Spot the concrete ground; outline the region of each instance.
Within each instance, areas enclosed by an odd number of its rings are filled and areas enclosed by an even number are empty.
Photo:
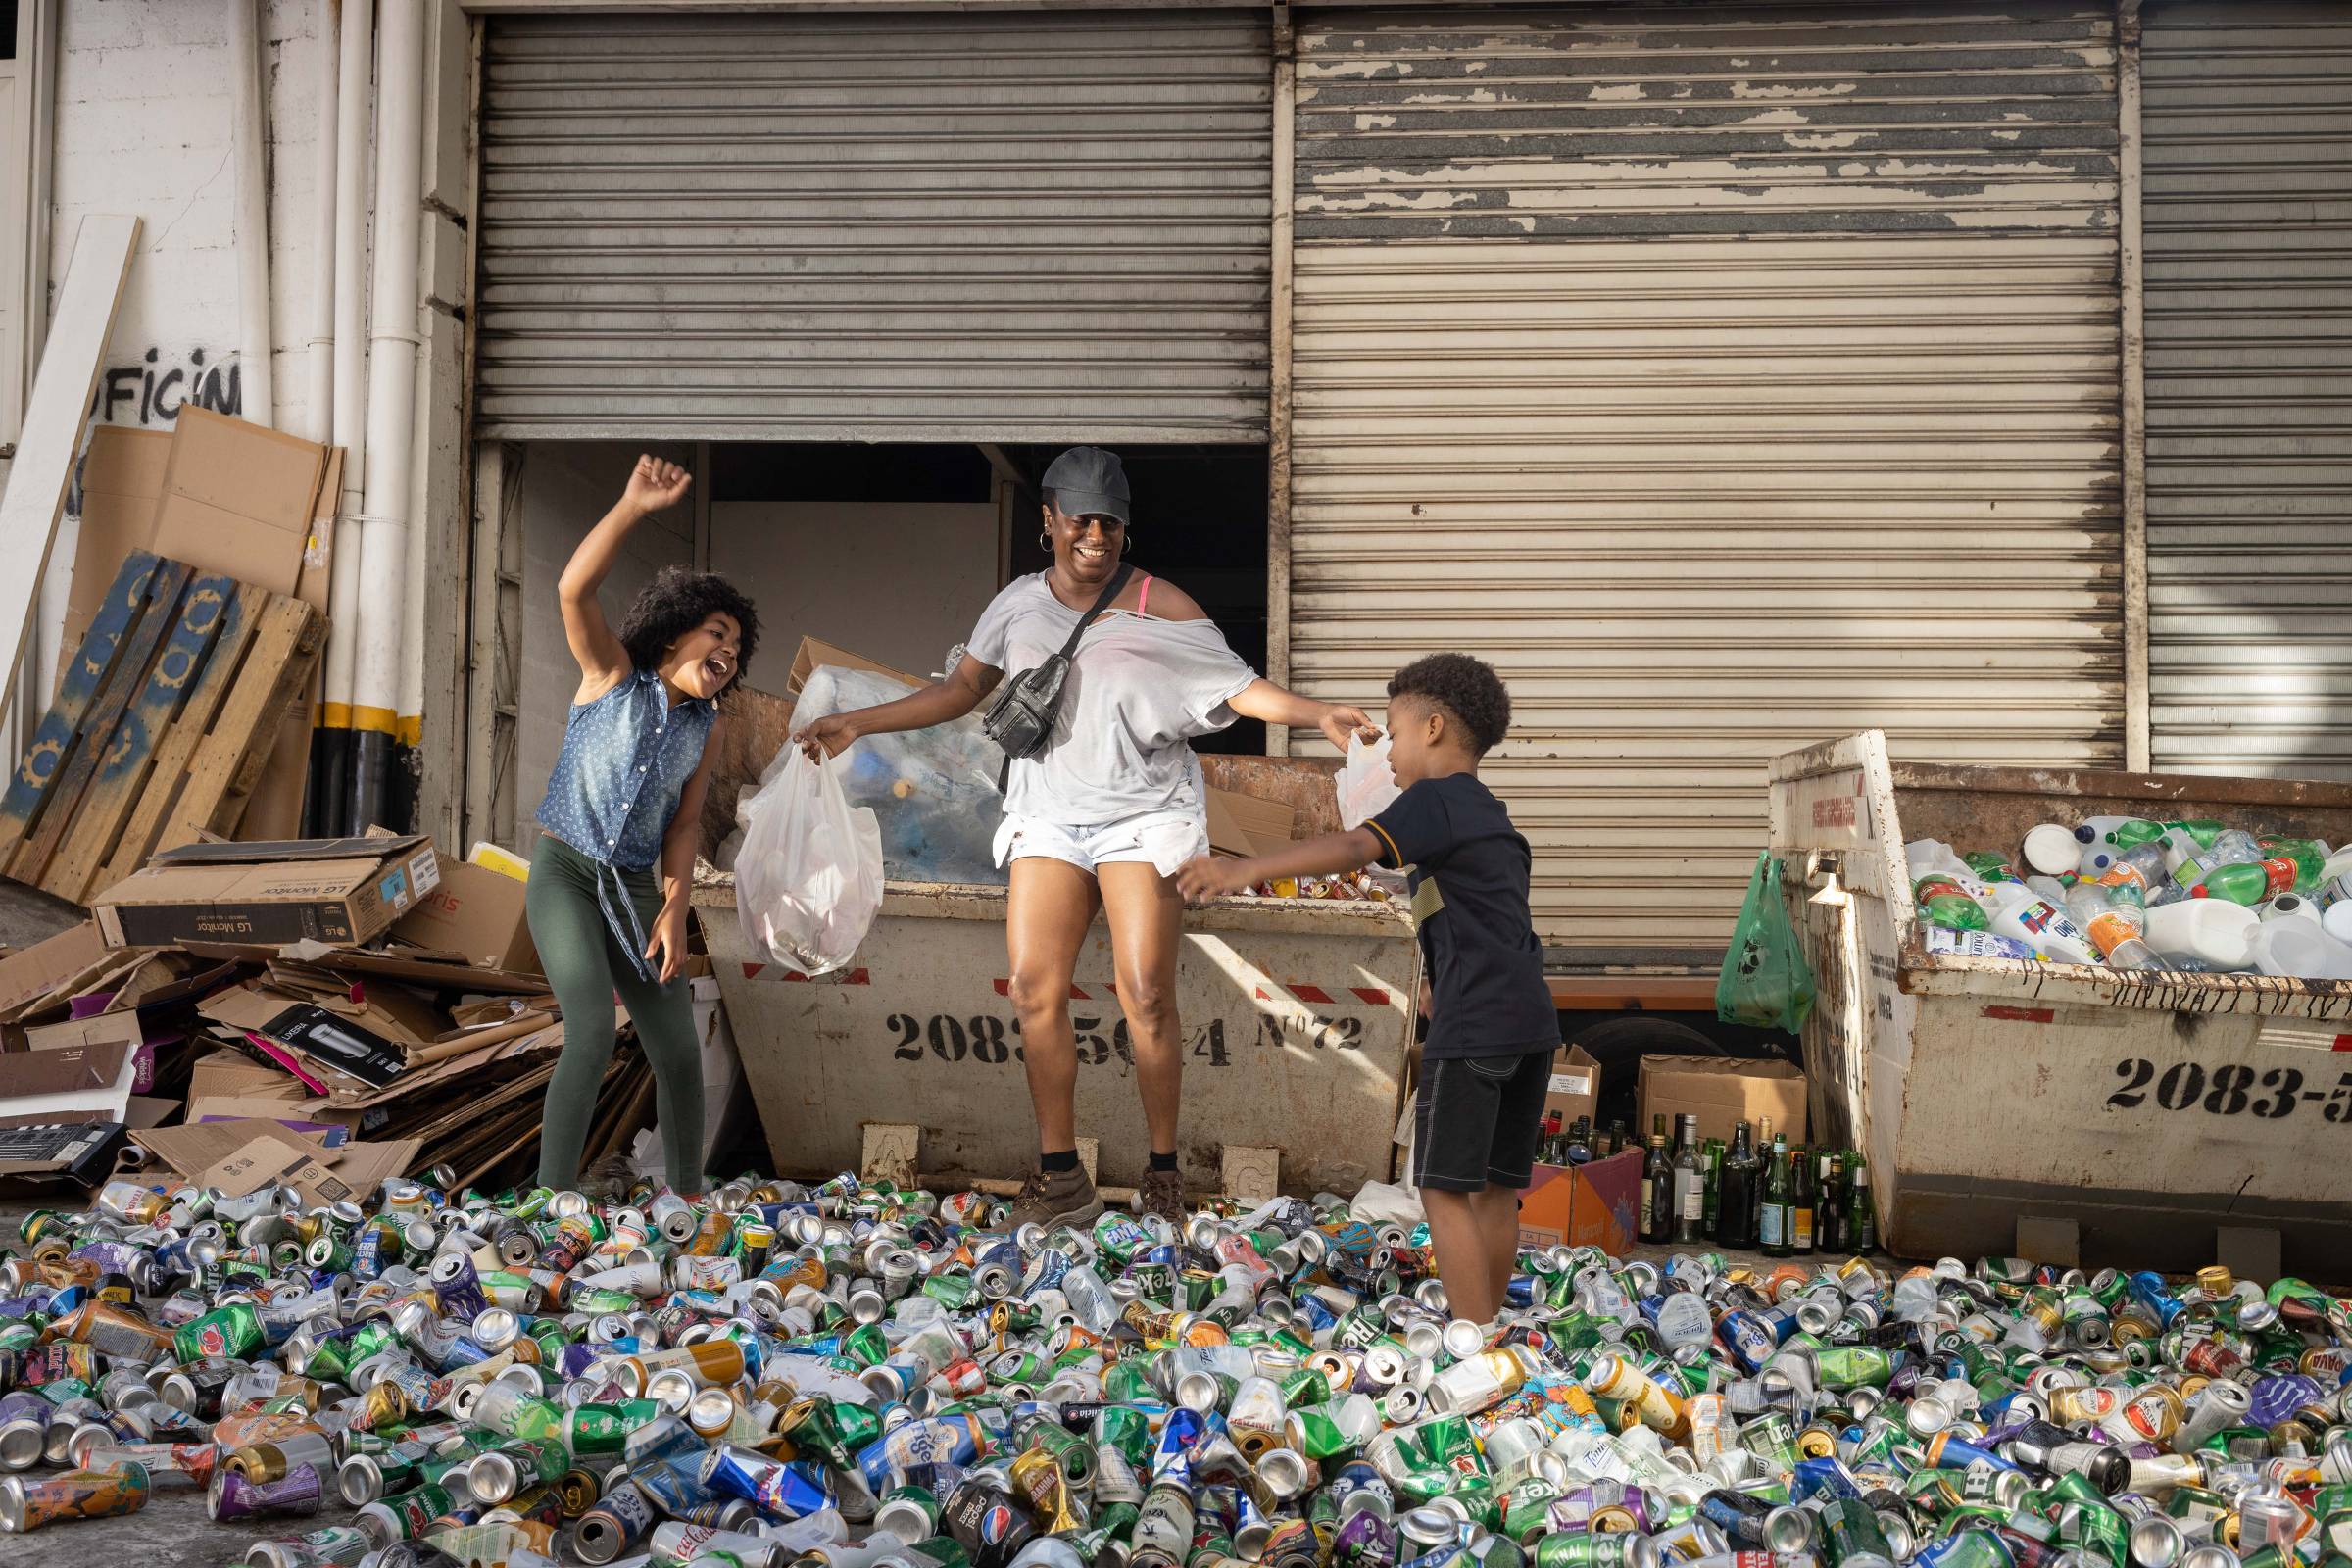
[[[249,1546],[257,1540],[290,1538],[325,1525],[353,1523],[353,1511],[334,1496],[330,1483],[328,1505],[317,1519],[216,1525],[208,1518],[203,1492],[159,1491],[141,1512],[121,1518],[55,1525],[30,1536],[0,1536],[0,1565],[40,1563],[45,1568],[67,1568],[78,1564],[122,1564],[128,1568],[226,1568],[242,1562]],[[12,1200],[0,1203],[0,1240],[13,1247],[18,1222],[30,1207],[64,1205]],[[1634,1254],[1663,1261],[1675,1249],[1643,1246]],[[1731,1253],[1736,1259],[1760,1265],[1766,1262],[1760,1254]],[[53,1473],[44,1469],[25,1473],[28,1479]]]

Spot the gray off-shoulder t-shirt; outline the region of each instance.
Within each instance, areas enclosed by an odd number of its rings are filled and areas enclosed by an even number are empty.
[[[1039,760],[1013,760],[1006,788],[1005,811],[1065,824],[1100,825],[1150,811],[1201,808],[1204,798],[1200,767],[1188,742],[1236,722],[1229,701],[1256,680],[1255,672],[1231,650],[1213,621],[1176,621],[1115,610],[1090,625],[1077,651],[1051,745]],[[1010,677],[1035,667],[1058,652],[1082,615],[1060,603],[1040,573],[1019,578],[1003,590],[984,611],[964,651]]]

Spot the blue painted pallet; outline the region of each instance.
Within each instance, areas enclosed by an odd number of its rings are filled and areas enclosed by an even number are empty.
[[[126,635],[141,623],[147,612],[153,576],[159,561],[151,552],[135,551],[124,560],[65,672],[57,696],[37,729],[28,752],[10,775],[6,794],[0,797],[0,865],[6,864],[16,847],[40,819],[55,782],[74,752],[84,719],[113,673]]]

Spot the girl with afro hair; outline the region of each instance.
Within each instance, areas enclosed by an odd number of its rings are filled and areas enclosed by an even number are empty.
[[[545,831],[532,851],[527,902],[530,929],[565,1023],[564,1045],[546,1099],[539,1183],[557,1190],[574,1187],[596,1095],[615,1045],[614,991],[627,1009],[654,1073],[669,1188],[690,1199],[702,1193],[703,1107],[699,1054],[685,979],[688,903],[702,810],[721,722],[718,700],[741,676],[758,642],[758,614],[748,598],[718,575],[666,567],[639,595],[616,633],[609,626],[596,595],[629,534],[646,516],[678,503],[691,483],[686,469],[648,455],[639,459],[621,498],[575,550],[557,585],[563,620],[581,676],[538,821]]]

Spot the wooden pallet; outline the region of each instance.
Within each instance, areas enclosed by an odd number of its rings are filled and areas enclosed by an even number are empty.
[[[233,829],[266,764],[287,707],[301,697],[323,641],[324,617],[300,601],[136,551],[117,575],[24,758],[0,798],[0,870],[76,904],[134,871],[155,852]]]

